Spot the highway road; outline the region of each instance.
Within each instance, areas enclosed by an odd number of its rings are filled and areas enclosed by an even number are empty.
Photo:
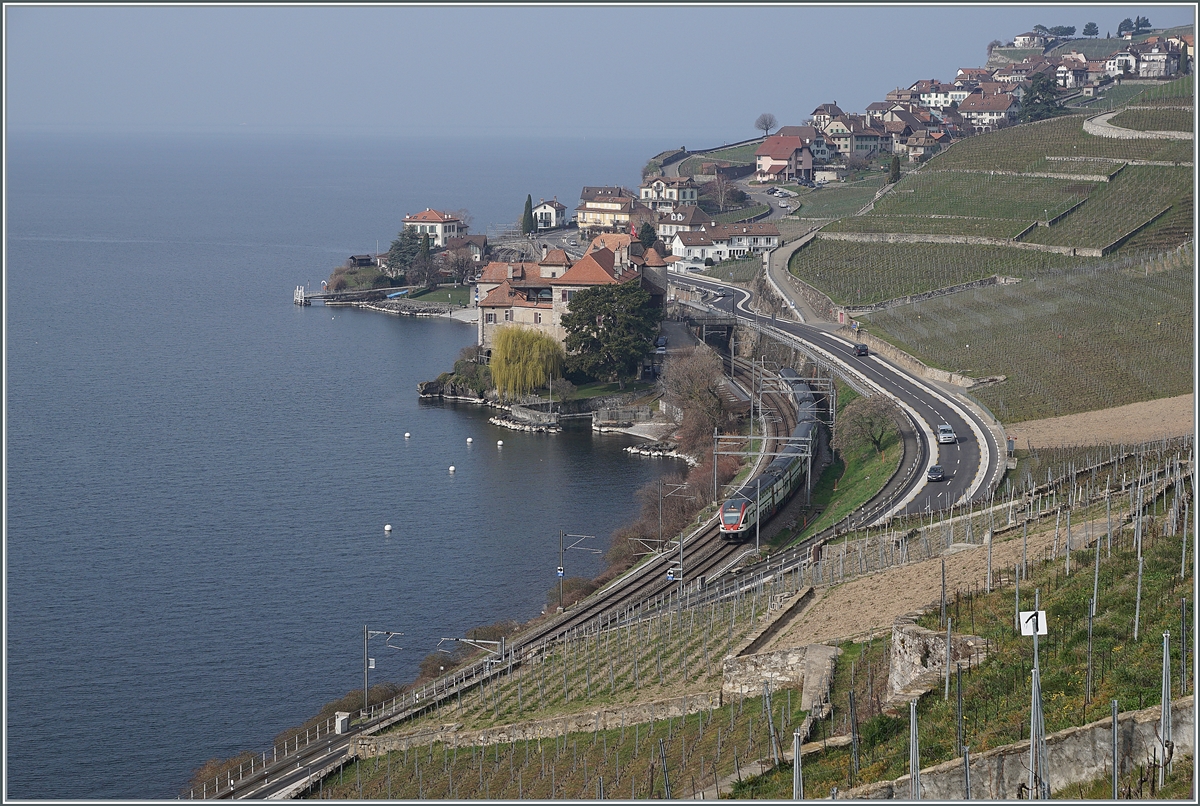
[[[878,355],[855,356],[854,342],[814,325],[759,316],[749,306],[753,298],[751,291],[710,278],[672,273],[672,281],[725,294],[712,300],[714,306],[766,331],[799,339],[815,353],[870,390],[888,394],[914,419],[924,440],[926,461],[919,479],[894,507],[879,516],[878,521],[893,515],[934,512],[986,498],[991,493],[989,481],[995,477],[1003,454],[992,431],[983,417],[948,391],[910,374]],[[936,439],[937,426],[944,423],[951,425],[958,438],[957,443],[939,444]],[[945,469],[945,480],[937,482],[927,482],[925,470],[938,463]]]

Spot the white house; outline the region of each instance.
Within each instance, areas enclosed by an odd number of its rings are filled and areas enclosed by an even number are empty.
[[[641,205],[657,211],[670,211],[678,207],[697,204],[697,187],[690,177],[654,177],[639,187]]]
[[[543,199],[533,209],[533,214],[536,225],[538,231],[562,228],[567,225],[567,210],[566,206],[558,202],[556,198],[548,202]]]
[[[435,247],[444,247],[448,238],[466,236],[468,227],[460,219],[453,215],[426,208],[426,210],[413,215],[407,215],[403,221],[403,227],[407,229],[413,229],[419,234],[426,234],[430,236],[430,244]]]

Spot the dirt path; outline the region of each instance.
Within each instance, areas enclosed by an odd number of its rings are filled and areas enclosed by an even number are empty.
[[[1025,448],[1029,443],[1036,447],[1054,447],[1074,445],[1117,444],[1130,444],[1193,433],[1195,420],[1195,403],[1193,393],[1182,396],[1126,405],[1120,407],[1004,426],[1008,437],[1015,439],[1018,448]]]
[[[815,601],[806,608],[760,652],[856,637],[865,638],[872,630],[876,636],[889,636],[894,619],[939,600],[941,580],[940,557],[930,559],[880,572],[842,584],[818,589]],[[947,591],[952,595],[956,587],[986,582],[987,549],[984,544],[945,555]],[[993,547],[992,565],[994,586],[1003,575],[1005,589],[1010,590],[1014,564],[1020,561],[1022,547],[1021,530],[1013,530],[999,537]],[[1054,544],[1054,518],[1043,518],[1041,525],[1032,525],[1026,546],[1030,565]],[[1072,528],[1072,547],[1077,550],[1083,546],[1087,533],[1085,524],[1073,523]],[[1091,535],[1103,537],[1107,525],[1101,520],[1090,523]],[[1073,566],[1088,565],[1091,555],[1090,549],[1072,560]],[[1059,558],[1064,554],[1065,527],[1060,535]],[[969,622],[962,629],[969,630]]]

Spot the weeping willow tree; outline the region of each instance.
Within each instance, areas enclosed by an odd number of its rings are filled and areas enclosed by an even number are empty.
[[[541,386],[561,374],[564,361],[564,353],[560,344],[550,336],[534,329],[513,325],[499,328],[495,334],[490,362],[492,378],[500,395],[507,399],[524,395]]]

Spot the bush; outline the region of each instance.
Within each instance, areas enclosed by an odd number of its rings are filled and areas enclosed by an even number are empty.
[[[899,718],[880,713],[864,722],[860,728],[860,734],[864,751],[868,751],[876,746],[884,743],[890,739],[901,734],[908,724]]]

